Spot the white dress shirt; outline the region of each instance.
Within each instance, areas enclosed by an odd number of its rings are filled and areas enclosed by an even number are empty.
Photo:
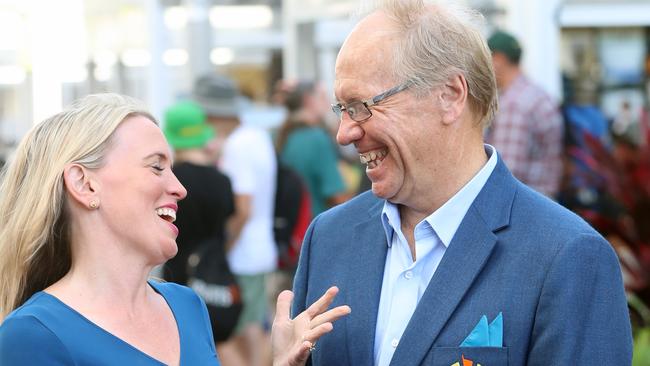
[[[464,187],[437,210],[416,225],[414,232],[416,260],[414,262],[407,241],[401,230],[401,222],[398,206],[386,201],[382,213],[382,223],[386,234],[388,246],[377,320],[374,348],[375,366],[388,366],[408,323],[450,243],[469,208],[489,178],[497,163],[497,154],[492,146],[485,144],[485,150],[489,157],[488,161],[481,169]]]

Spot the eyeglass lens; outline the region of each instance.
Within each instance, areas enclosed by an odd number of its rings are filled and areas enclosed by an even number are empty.
[[[353,102],[346,106],[346,110],[351,119],[357,121],[362,121],[366,119],[371,115],[370,112],[363,102],[357,101],[358,102]]]

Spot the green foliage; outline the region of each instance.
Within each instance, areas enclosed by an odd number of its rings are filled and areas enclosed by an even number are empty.
[[[639,328],[635,333],[634,338],[634,346],[633,359],[632,366],[646,366],[650,365],[650,327]]]

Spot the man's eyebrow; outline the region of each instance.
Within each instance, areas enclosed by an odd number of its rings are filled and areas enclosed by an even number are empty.
[[[366,97],[362,96],[356,88],[349,88],[345,90],[341,90],[341,94],[339,98],[338,99],[335,93],[334,97],[335,104],[344,104],[363,100],[368,97]]]
[[[335,104],[345,104],[359,100],[360,99],[356,97],[352,94],[353,95],[346,95],[345,97],[341,98],[340,99],[335,97]]]

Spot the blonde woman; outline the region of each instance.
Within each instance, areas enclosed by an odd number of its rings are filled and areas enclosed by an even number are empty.
[[[92,364],[97,365],[219,365],[205,305],[195,293],[182,286],[149,280],[150,269],[176,255],[178,230],[174,224],[178,201],[185,197],[186,191],[171,171],[171,154],[167,143],[153,117],[135,100],[114,94],[89,95],[67,109],[35,126],[22,141],[5,169],[0,191],[0,322],[0,362],[3,366],[20,365]],[[317,338],[332,329],[331,322],[350,311],[346,306],[326,311],[337,291],[333,287],[306,312],[290,320],[288,314],[292,295],[288,292],[281,294],[278,301],[281,310],[275,319],[275,365],[303,365]]]

